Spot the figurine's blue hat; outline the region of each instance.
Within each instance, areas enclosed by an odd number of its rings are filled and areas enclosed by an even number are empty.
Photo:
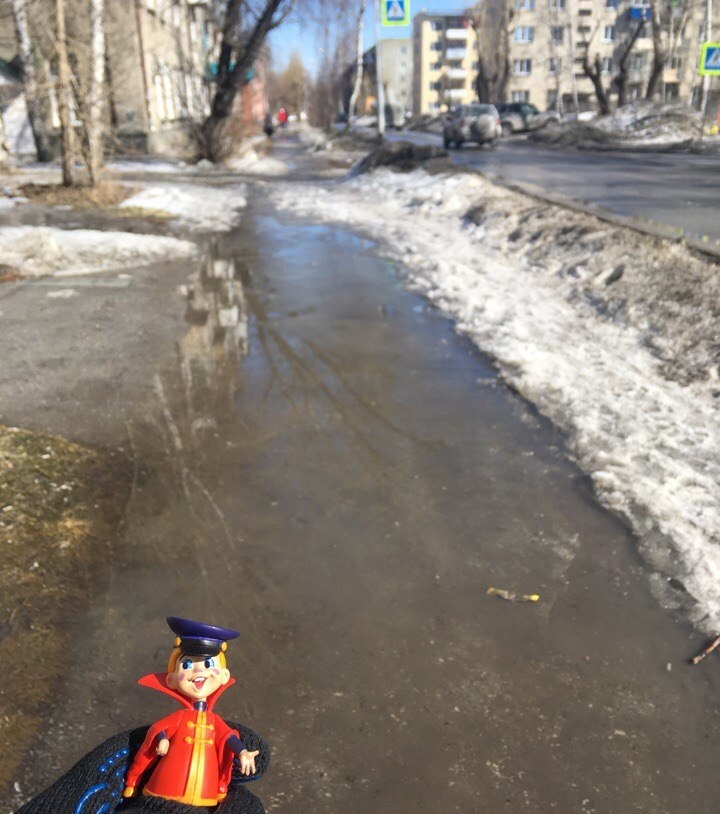
[[[225,643],[229,640],[237,638],[240,634],[236,631],[176,617],[167,617],[167,624],[180,640],[175,644],[182,649],[183,654],[191,656],[214,656],[225,650]]]

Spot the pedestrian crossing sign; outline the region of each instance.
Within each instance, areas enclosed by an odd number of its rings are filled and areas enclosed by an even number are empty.
[[[701,47],[699,73],[702,75],[720,75],[720,43],[704,42]]]
[[[410,0],[380,0],[381,8],[381,21],[383,26],[406,26],[410,24]]]

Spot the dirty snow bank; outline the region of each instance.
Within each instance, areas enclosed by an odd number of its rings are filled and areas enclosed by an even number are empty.
[[[656,103],[640,101],[623,106],[607,116],[598,116],[587,122],[575,121],[552,125],[530,134],[530,140],[564,146],[609,147],[676,146],[688,145],[701,135],[702,116],[685,105],[674,103]]]
[[[580,466],[591,475],[601,501],[627,518],[639,536],[642,551],[657,573],[650,580],[660,600],[668,606],[682,607],[702,630],[716,632],[720,627],[720,391],[717,364],[717,314],[711,318],[718,301],[716,269],[678,249],[587,217],[544,204],[546,226],[536,223],[538,203],[495,186],[475,175],[429,176],[420,170],[404,176],[381,170],[330,189],[294,186],[292,190],[272,189],[280,208],[318,220],[343,223],[380,239],[386,253],[401,263],[410,284],[458,322],[456,327],[497,360],[502,376],[566,432]],[[679,365],[669,366],[662,350],[683,322],[701,322],[709,336],[699,334],[694,373],[681,377]],[[641,307],[643,285],[658,276],[657,260],[668,256],[669,281],[655,298],[664,308]],[[600,269],[603,247],[629,240],[623,270],[611,256]],[[700,284],[702,292],[687,308],[683,298],[686,289]],[[567,254],[555,246],[557,235],[567,228]],[[660,337],[659,352],[647,338]],[[691,263],[690,279],[684,281],[686,263]],[[714,292],[714,305],[703,298]],[[472,219],[462,217],[472,208]],[[618,305],[627,295],[629,305]],[[618,294],[606,293],[616,285]]]
[[[207,185],[193,184],[173,185],[156,185],[144,188],[140,192],[124,201],[120,207],[131,207],[169,214],[178,220],[179,224],[194,231],[229,231],[240,221],[241,215],[240,210],[247,206],[246,185],[240,184],[231,186],[215,187]]]
[[[30,277],[49,275],[59,276],[94,273],[143,264],[192,257],[197,254],[197,247],[193,243],[175,238],[117,232],[89,230],[65,230],[47,227],[0,227],[0,263],[17,269],[23,276]]]

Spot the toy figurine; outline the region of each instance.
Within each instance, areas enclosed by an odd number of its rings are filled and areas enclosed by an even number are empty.
[[[150,726],[117,735],[97,747],[48,789],[21,808],[16,814],[106,814],[127,812],[160,812],[170,814],[188,814],[195,807],[213,807],[220,814],[265,814],[261,802],[241,785],[265,772],[269,759],[267,744],[248,728],[224,721],[212,711],[219,696],[234,683],[226,666],[225,653],[228,641],[240,635],[235,631],[170,616],[166,621],[176,636],[166,673],[153,673],[140,679],[139,684],[162,692],[178,700],[184,707]]]
[[[248,776],[255,773],[255,758],[259,752],[249,752],[236,732],[212,711],[217,697],[234,682],[226,666],[225,653],[227,641],[238,637],[237,632],[170,616],[167,621],[176,638],[166,674],[154,673],[139,679],[140,684],[168,694],[180,701],[184,708],[152,725],[128,772],[123,796],[130,797],[135,793],[140,777],[153,762],[153,770],[143,788],[143,793],[197,806],[214,806],[225,797],[232,772],[233,756],[238,755],[242,774]]]

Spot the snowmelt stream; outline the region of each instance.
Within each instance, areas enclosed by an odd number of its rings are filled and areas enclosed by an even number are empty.
[[[683,385],[663,377],[658,362],[633,326],[617,324],[602,316],[586,302],[571,296],[566,283],[556,275],[544,274],[513,256],[488,237],[485,229],[467,224],[461,217],[479,199],[488,183],[473,175],[429,176],[420,170],[404,176],[383,170],[324,190],[311,185],[272,190],[279,207],[313,219],[350,225],[382,241],[382,250],[400,262],[410,284],[456,321],[457,328],[496,359],[504,378],[566,432],[579,464],[591,476],[602,503],[627,518],[638,535],[644,556],[663,577],[679,579],[690,597],[667,587],[667,579],[654,579],[656,594],[663,603],[683,607],[697,626],[709,633],[720,629],[720,446],[718,406],[713,381]]]

